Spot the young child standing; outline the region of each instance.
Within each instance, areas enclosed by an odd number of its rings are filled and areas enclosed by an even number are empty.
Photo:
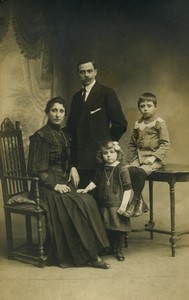
[[[166,123],[162,118],[156,116],[157,104],[157,99],[155,95],[151,93],[143,93],[138,100],[138,108],[142,116],[135,124],[128,148],[128,161],[127,159],[134,194],[133,198],[124,215],[128,217],[136,216],[140,216],[144,212],[148,210],[146,204],[141,198],[141,194],[145,184],[146,177],[152,173],[153,171],[163,167],[166,162],[166,157],[167,151],[170,146],[169,137],[167,128]]]
[[[105,228],[107,233],[113,254],[115,254],[118,261],[124,261],[125,257],[123,252],[124,240],[125,233],[131,230],[130,227],[130,219],[122,215],[125,213],[127,205],[130,199],[132,190],[129,172],[127,167],[122,163],[123,159],[123,153],[120,147],[117,142],[108,141],[103,143],[101,147],[97,156],[98,166],[94,181],[89,184],[85,189],[78,190],[78,192],[82,192],[86,193],[96,188],[95,192],[95,198],[97,199],[100,209]]]

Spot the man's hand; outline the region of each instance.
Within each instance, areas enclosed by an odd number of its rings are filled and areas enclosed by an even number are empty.
[[[74,186],[77,188],[79,183],[80,179],[77,169],[74,167],[72,167],[70,171],[68,182],[70,182],[72,178]]]

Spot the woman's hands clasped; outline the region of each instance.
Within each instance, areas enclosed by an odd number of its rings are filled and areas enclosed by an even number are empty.
[[[69,181],[73,180],[73,183],[76,188],[77,188],[77,187],[79,183],[80,179],[77,169],[74,167],[72,167],[70,171],[68,182],[71,182]],[[61,193],[61,194],[71,192],[71,190],[69,186],[65,184],[58,184],[54,187],[54,191]]]
[[[54,191],[61,193],[61,194],[70,192],[71,191],[70,187],[65,184],[58,184],[54,187]]]

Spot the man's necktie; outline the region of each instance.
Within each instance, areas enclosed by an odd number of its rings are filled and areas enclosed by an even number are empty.
[[[86,88],[84,87],[83,86],[82,91],[81,99],[84,103],[85,102],[86,94]]]

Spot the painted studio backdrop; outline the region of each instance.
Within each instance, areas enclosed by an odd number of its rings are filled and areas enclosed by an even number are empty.
[[[54,96],[61,96],[66,99],[70,105],[72,95],[78,90],[80,86],[76,75],[75,65],[79,59],[86,56],[92,56],[96,61],[98,72],[98,81],[115,89],[121,102],[124,112],[129,123],[128,132],[120,139],[125,153],[134,122],[139,116],[136,103],[139,95],[148,91],[156,94],[158,101],[158,114],[166,120],[170,135],[171,147],[168,153],[168,162],[181,163],[189,163],[189,128],[188,123],[189,107],[188,103],[189,95],[189,57],[188,53],[189,45],[189,2],[185,0],[133,0],[99,1],[49,0],[5,0],[0,2],[0,123],[5,117],[20,121],[23,129],[25,146],[27,152],[29,135],[45,123],[44,107],[47,100]],[[161,217],[160,222],[167,222],[167,211],[169,204],[168,186],[161,183],[161,190],[157,182],[155,189],[156,196],[160,196],[161,201],[156,202],[157,212]],[[176,189],[176,196],[180,199],[177,203],[177,215],[184,214],[189,191],[189,187],[185,184],[177,184]],[[179,218],[178,225],[184,222]]]

